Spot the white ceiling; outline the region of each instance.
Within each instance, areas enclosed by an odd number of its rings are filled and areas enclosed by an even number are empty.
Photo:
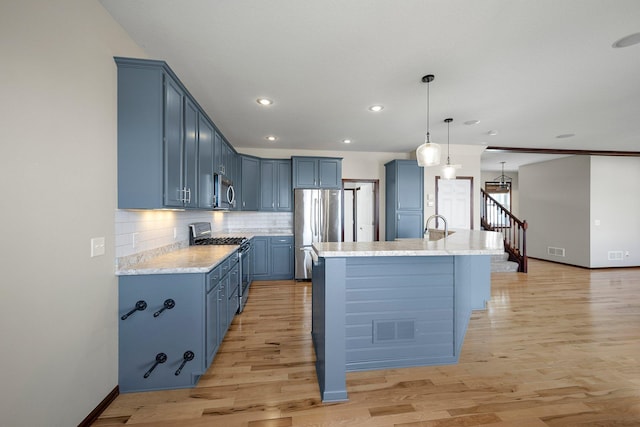
[[[260,0],[100,0],[104,6],[151,58],[166,60],[234,146],[409,152],[424,141],[426,122],[426,85],[420,81],[424,74],[436,75],[430,86],[430,124],[432,141],[446,144],[446,117],[452,117],[451,144],[463,144],[551,149],[640,151],[640,45],[613,49],[614,41],[640,30],[640,1],[634,0]],[[255,99],[265,96],[275,101],[271,107],[260,107]],[[381,113],[369,112],[368,106],[378,103],[385,107]],[[267,134],[279,137],[275,143],[264,140]],[[471,119],[481,120],[476,126],[462,124]],[[572,138],[557,139],[556,135],[574,133]],[[349,146],[340,142],[346,137],[354,140]],[[489,162],[499,164],[499,159],[494,156]]]

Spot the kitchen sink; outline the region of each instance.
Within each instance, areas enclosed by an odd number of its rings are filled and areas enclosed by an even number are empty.
[[[424,239],[430,241],[435,241],[440,240],[450,235],[455,233],[455,231],[448,231],[446,235],[444,230],[435,229],[431,229],[424,235]]]

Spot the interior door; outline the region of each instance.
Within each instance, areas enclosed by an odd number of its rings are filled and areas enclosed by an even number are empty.
[[[373,183],[362,183],[357,191],[356,204],[357,202],[356,215],[356,223],[357,227],[356,231],[357,235],[356,240],[359,242],[369,242],[374,241],[374,210]]]
[[[473,229],[473,177],[461,177],[451,180],[442,179],[436,176],[436,213],[444,216],[447,221],[448,228],[469,229]]]

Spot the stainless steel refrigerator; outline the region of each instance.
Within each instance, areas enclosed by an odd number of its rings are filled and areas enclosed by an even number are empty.
[[[312,242],[340,242],[342,238],[342,191],[333,189],[294,189],[294,229],[295,251],[295,279],[311,279],[312,273]]]

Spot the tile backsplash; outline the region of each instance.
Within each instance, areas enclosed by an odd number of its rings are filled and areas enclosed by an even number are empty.
[[[224,233],[277,230],[292,230],[293,222],[293,216],[291,212],[248,212],[152,211],[115,210],[115,248],[116,258],[127,257],[131,255],[156,249],[171,245],[186,245],[188,241],[188,224],[201,221],[211,223],[213,232]]]

